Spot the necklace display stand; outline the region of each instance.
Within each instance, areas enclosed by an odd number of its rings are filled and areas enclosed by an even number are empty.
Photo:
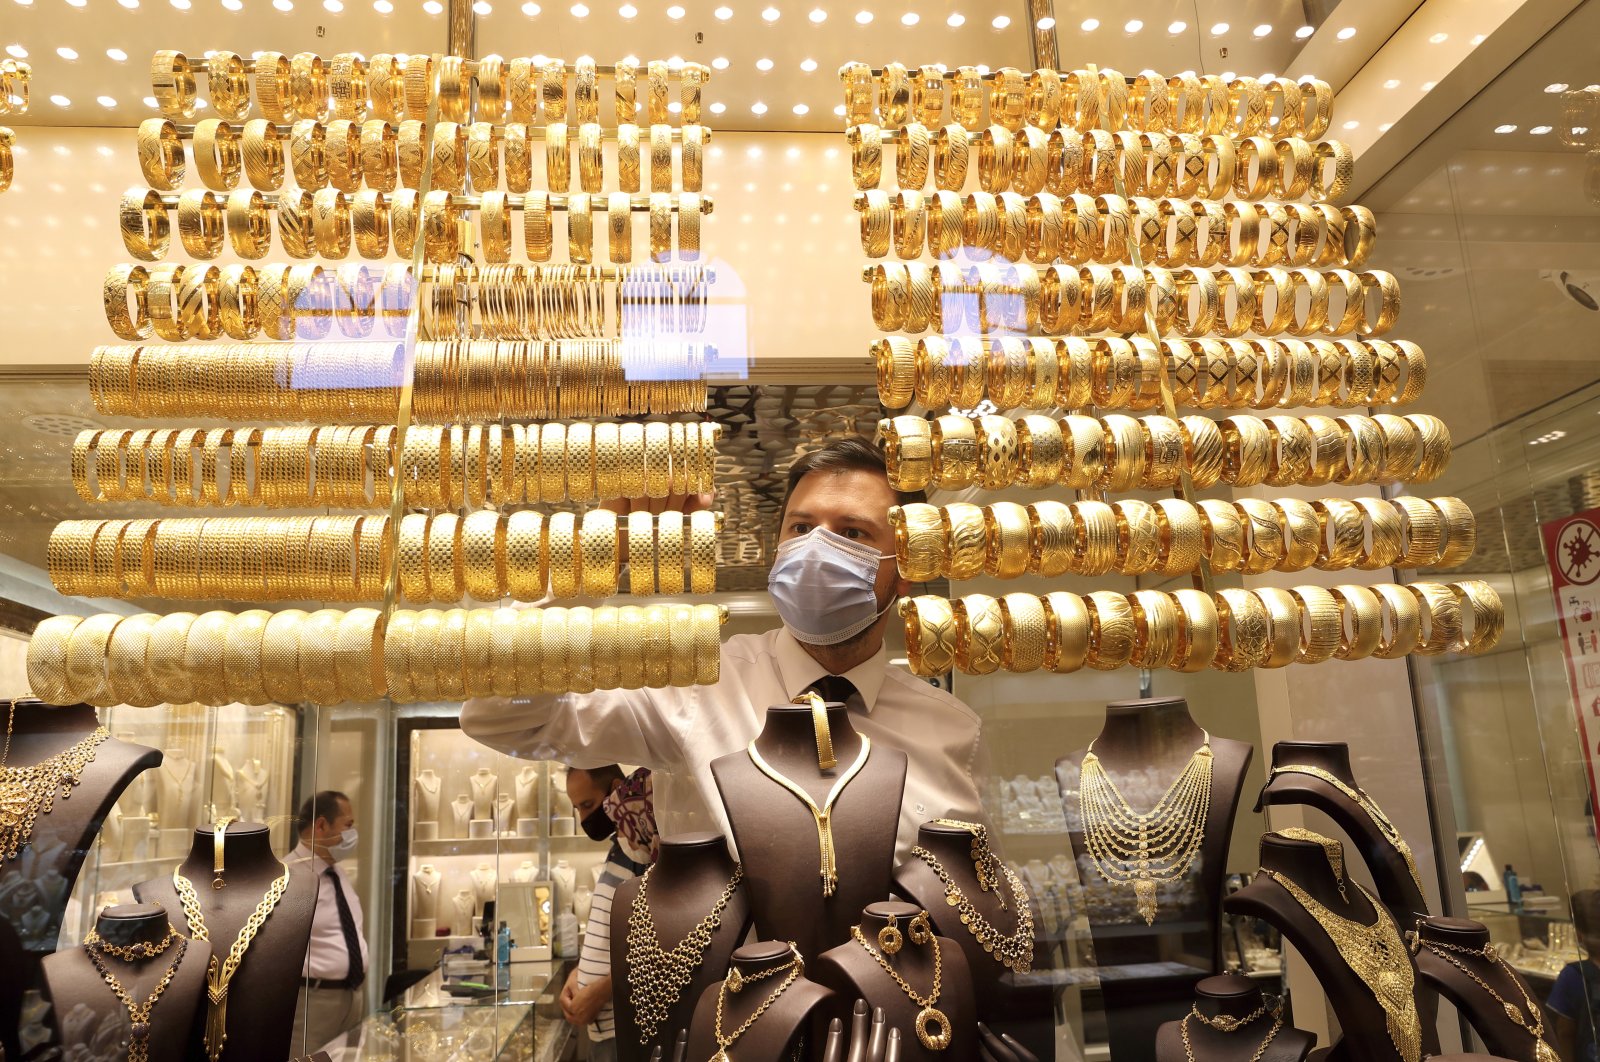
[[[742,885],[730,897],[690,982],[685,986],[652,1039],[642,1043],[631,989],[630,936],[633,909],[642,879],[635,877],[619,883],[613,896],[610,944],[617,1055],[620,1062],[645,1062],[656,1045],[668,1052],[678,1031],[688,1027],[697,1002],[708,988],[720,983],[735,949],[752,924],[749,900]],[[691,833],[661,838],[659,860],[651,867],[647,898],[657,942],[663,950],[671,950],[712,910],[738,867],[722,834]]]
[[[470,833],[470,826],[473,806],[471,797],[465,794],[459,794],[450,805],[453,832],[451,836],[455,838],[467,838]]]
[[[468,778],[472,801],[472,819],[482,820],[493,818],[495,798],[498,792],[498,777],[488,768],[481,768]]]
[[[156,772],[159,822],[167,837],[166,848],[169,853],[173,851],[170,846],[177,845],[176,854],[181,855],[181,847],[186,831],[186,824],[194,822],[200,817],[197,801],[198,794],[195,762],[183,747],[170,747],[165,750],[160,767]]]
[[[458,937],[466,937],[474,935],[477,905],[475,894],[471,889],[460,889],[451,897],[451,904],[453,915],[451,925],[451,934]]]
[[[415,821],[415,840],[435,840],[439,834],[440,797],[443,781],[432,769],[424,769],[418,773],[414,781]]]
[[[1184,881],[1158,889],[1156,918],[1149,926],[1137,911],[1133,887],[1108,882],[1094,865],[1085,844],[1078,792],[1081,764],[1087,750],[1076,750],[1056,761],[1056,775],[1080,878],[1105,1007],[1111,1056],[1119,1062],[1152,1062],[1154,1055],[1152,1030],[1187,1013],[1196,981],[1221,970],[1220,912],[1228,848],[1244,778],[1254,750],[1250,744],[1211,736],[1212,770],[1209,807],[1198,856]],[[1135,811],[1148,813],[1185,768],[1206,736],[1181,697],[1110,702],[1102,730],[1092,744],[1103,768]]]
[[[107,1024],[120,1029],[122,1042],[118,1057],[124,1057],[131,1031],[127,1007],[116,997],[84,948],[73,948],[47,957],[42,964],[45,991],[53,1016],[66,1015],[83,1006],[95,1015],[94,1024],[57,1021],[58,1039],[69,1056],[89,1046],[73,1037]],[[170,981],[148,1013],[148,1057],[154,1061],[182,1058],[198,1006],[205,997],[206,970],[211,952],[207,943],[189,939]],[[97,916],[95,929],[100,937],[115,948],[144,944],[159,945],[168,934],[169,913],[156,903],[108,907]],[[128,961],[115,956],[105,956],[102,960],[130,998],[143,1005],[174,964],[180,942],[174,939],[160,955]]]
[[[912,1000],[878,962],[853,938],[821,955],[812,968],[813,979],[835,992],[836,1016],[848,1023],[853,1000],[863,998],[871,1008],[883,1008],[888,1026],[902,1030],[901,1058],[911,1062],[972,1062],[979,1057],[977,1026],[972,974],[958,941],[940,935],[923,944],[913,943],[907,926],[923,909],[894,900],[870,904],[860,914],[858,923],[868,942],[918,994],[928,998],[935,982],[935,942],[939,949],[939,992],[928,1005],[943,1014],[950,1042],[944,1050],[929,1050],[915,1033],[922,1005]],[[892,914],[903,940],[899,953],[888,956],[880,946],[878,932],[888,926]]]
[[[223,746],[218,745],[213,748],[211,760],[210,802],[212,809],[211,818],[239,817],[240,813],[236,779],[236,771]]]
[[[318,885],[311,862],[295,864],[282,897],[258,930],[228,987],[227,1038],[221,1062],[279,1062],[288,1056]],[[235,823],[226,830],[224,846],[226,888],[214,888],[214,831],[209,827],[194,829],[191,851],[178,869],[193,885],[215,954],[225,956],[275,880],[284,874],[284,864],[273,854],[268,827],[257,823]],[[133,886],[139,902],[155,902],[167,910],[180,933],[193,937],[170,873]],[[188,1058],[204,1058],[202,1039],[204,1017],[194,1022]]]
[[[513,777],[515,809],[516,831],[519,836],[536,836],[539,813],[539,796],[538,792],[539,768],[532,766],[523,766]]]
[[[270,778],[268,767],[258,758],[250,758],[240,765],[235,774],[235,780],[239,817],[246,821],[262,821],[266,814],[266,799]]]
[[[730,1062],[771,1062],[781,1059],[819,1060],[836,999],[829,989],[808,979],[804,968],[796,979],[725,1052]],[[716,1017],[723,981],[718,978],[701,993],[693,1009],[687,1058],[711,1059],[721,1048],[716,1038]],[[728,991],[723,998],[722,1030],[726,1037],[739,1028],[774,991],[787,974],[779,973],[749,983],[739,992]],[[748,981],[792,962],[795,953],[786,942],[772,941],[745,945],[732,953],[729,966]],[[664,1034],[664,1042],[671,1043],[676,1034]]]
[[[1469,1022],[1492,1053],[1520,1062],[1558,1062],[1553,1050],[1554,1032],[1549,1021],[1542,1019],[1539,999],[1512,967],[1481,954],[1490,944],[1490,931],[1481,923],[1463,919],[1432,917],[1421,920],[1415,928],[1422,944],[1412,950],[1416,967],[1424,988],[1444,996]],[[1428,942],[1443,948],[1442,956],[1427,948]],[[1506,1004],[1516,1010],[1521,1020],[1513,1020]],[[1492,988],[1495,995],[1474,979],[1474,975]],[[1450,949],[1481,952],[1474,956]]]
[[[8,925],[11,931],[0,938],[0,1043],[9,1058],[22,1057],[16,1031],[24,992],[38,983],[38,960],[55,949],[68,899],[99,829],[121,793],[140,775],[163,762],[160,751],[112,737],[98,745],[69,798],[57,795],[52,812],[37,817],[29,842],[15,859],[0,862],[0,925]],[[0,703],[0,711],[11,717],[12,737],[7,763],[15,767],[37,764],[68,749],[93,733],[99,724],[95,709],[86,705],[56,707],[29,699]]]
[[[838,795],[831,816],[838,881],[832,896],[824,896],[817,827],[811,810],[794,795],[761,771],[744,750],[712,760],[711,767],[743,865],[757,932],[763,939],[795,942],[803,955],[816,955],[847,940],[862,907],[889,894],[907,761],[903,751],[874,742],[864,765]],[[820,808],[839,777],[857,760],[864,739],[853,729],[844,705],[830,704],[826,709],[837,766],[826,772],[819,770],[812,710],[808,705],[770,706],[754,745],[767,764],[803,789]]]
[[[964,925],[957,908],[946,902],[946,887],[928,863],[914,855],[894,870],[894,892],[929,913],[937,933],[958,943],[972,972],[977,1016],[998,1034],[1010,1034],[1041,1059],[1053,1056],[1055,1031],[1051,987],[1045,978],[1030,974],[1018,974],[1002,965]],[[927,821],[919,827],[917,845],[931,853],[952,877],[964,895],[990,925],[1003,934],[1018,928],[1019,911],[1008,882],[1002,878],[990,892],[981,889],[971,851],[973,836],[968,830]],[[1033,969],[1048,968],[1048,955],[1035,943]],[[1020,903],[1031,904],[1031,897],[1024,896]]]
[[[1391,1039],[1385,1013],[1370,987],[1308,910],[1272,875],[1286,877],[1326,909],[1367,927],[1389,916],[1381,904],[1374,904],[1346,877],[1347,903],[1330,866],[1327,854],[1321,845],[1268,832],[1260,841],[1260,867],[1273,873],[1258,873],[1250,884],[1229,896],[1223,907],[1228,913],[1262,920],[1279,929],[1311,969],[1320,984],[1343,1032],[1343,1038],[1323,1055],[1324,1062],[1417,1062],[1422,1052],[1419,1042],[1417,1056],[1406,1058]],[[1410,976],[1414,968],[1401,941],[1396,972]]]
[[[413,936],[420,938],[434,936],[437,923],[442,876],[438,868],[431,864],[421,864],[413,875]]]
[[[1317,1042],[1313,1034],[1286,1026],[1280,1027],[1263,1050],[1263,1044],[1273,1026],[1274,1017],[1268,1012],[1231,1032],[1219,1031],[1192,1017],[1188,1021],[1188,1034],[1192,1053],[1185,1048],[1180,1020],[1164,1024],[1157,1032],[1155,1050],[1157,1062],[1304,1062]],[[1266,1002],[1260,984],[1239,975],[1228,974],[1206,978],[1196,986],[1193,1007],[1208,1019],[1220,1018],[1241,1021],[1258,1012]]]
[[[486,904],[496,899],[497,873],[494,864],[487,862],[479,862],[469,874],[476,905],[475,915],[483,915]]]

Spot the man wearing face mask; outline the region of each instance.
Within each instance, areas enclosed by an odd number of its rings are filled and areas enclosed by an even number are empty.
[[[363,916],[359,898],[341,862],[354,855],[358,842],[355,816],[349,798],[342,792],[324,789],[305,801],[297,817],[300,842],[285,860],[286,865],[307,864],[318,877],[318,891],[293,1034],[294,1055],[309,1055],[357,1025],[364,1015],[362,989],[368,964],[368,948],[361,929]]]
[[[875,742],[903,749],[910,758],[899,827],[897,855],[906,856],[922,821],[943,816],[978,818],[981,806],[972,775],[979,755],[980,721],[973,711],[950,694],[888,664],[883,631],[897,619],[893,604],[912,587],[897,571],[888,508],[921,498],[892,490],[881,452],[865,439],[847,437],[798,457],[790,469],[769,588],[783,627],[761,634],[731,636],[723,644],[720,681],[714,686],[474,699],[465,704],[461,723],[471,737],[515,756],[580,764],[637,763],[655,769],[655,807],[663,833],[728,829],[708,764],[744,747],[761,729],[767,707],[789,702],[810,688],[849,706],[855,728]],[[666,508],[679,508],[683,499],[666,499]]]

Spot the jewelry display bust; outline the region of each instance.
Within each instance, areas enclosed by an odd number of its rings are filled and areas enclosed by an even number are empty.
[[[513,870],[513,880],[518,883],[531,883],[536,879],[538,872],[536,863],[532,860],[524,860]]]
[[[197,818],[196,764],[183,747],[169,747],[164,753],[160,768],[156,773],[158,793],[158,809],[164,828],[181,828]]]
[[[515,800],[510,794],[502,793],[495,799],[494,812],[494,828],[497,833],[508,834],[513,830],[513,814],[515,806]]]
[[[472,802],[472,818],[481,820],[493,818],[495,798],[498,792],[498,776],[490,769],[486,767],[479,769],[468,778]]]
[[[104,908],[97,917],[93,935],[83,947],[60,951],[42,962],[45,991],[60,1040],[69,1055],[90,1046],[74,1037],[99,1032],[107,1019],[121,1031],[121,1043],[128,1059],[182,1059],[199,1002],[204,998],[206,972],[211,952],[208,943],[186,939],[172,924],[165,909],[154,903]],[[68,1023],[59,1019],[82,1006],[99,1020]],[[128,1001],[136,1008],[140,1028],[132,1023]],[[110,986],[113,979],[126,999],[120,998]]]
[[[473,935],[473,923],[477,909],[476,897],[471,889],[462,889],[457,891],[451,899],[452,912],[451,929],[453,935],[461,937]]]
[[[689,1029],[688,1058],[695,1059],[725,1058],[733,1062],[770,1062],[777,1059],[819,1059],[836,998],[830,990],[806,978],[806,963],[787,942],[771,941],[745,945],[732,953],[727,977],[708,986],[697,1000]],[[792,972],[795,976],[782,991],[778,991]],[[668,1034],[665,1043],[676,1039]]]
[[[800,788],[819,809],[842,780],[831,811],[831,830],[837,880],[828,896],[820,870],[819,829],[811,808],[760,768],[747,749],[715,759],[710,766],[731,827],[732,838],[744,865],[756,931],[764,939],[795,942],[803,955],[815,955],[846,941],[862,907],[889,894],[907,763],[905,752],[867,740],[855,731],[843,705],[828,705],[826,712],[836,767],[819,771],[816,732],[810,705],[769,706],[762,729],[751,745],[769,768]],[[853,778],[848,772],[866,754]]]
[[[516,807],[516,818],[533,819],[538,817],[538,792],[539,768],[532,766],[521,767],[514,777],[514,788]]]
[[[476,904],[476,913],[481,915],[487,903],[495,899],[497,880],[497,873],[493,864],[486,862],[481,862],[475,866],[469,875]]]
[[[728,892],[738,867],[722,834],[692,833],[661,837],[659,858],[644,877],[629,878],[618,885],[612,899],[610,944],[617,1055],[620,1062],[645,1062],[657,1045],[669,1051],[678,1031],[688,1027],[695,1005],[707,988],[720,984],[732,954],[749,929],[751,918],[749,900],[741,883]],[[644,991],[673,995],[673,1001],[655,1021],[653,1032],[642,1028],[636,1004]],[[707,928],[704,947],[684,946],[678,966],[662,958],[655,950],[674,949],[702,924]],[[726,893],[728,898],[709,925],[713,910]],[[638,904],[643,889],[645,904]]]
[[[1179,1021],[1166,1023],[1157,1032],[1155,1049],[1157,1062],[1304,1062],[1316,1043],[1315,1035],[1283,1025],[1282,1000],[1268,1001],[1259,984],[1244,977],[1230,974],[1210,977],[1197,984],[1191,1013]]]
[[[1553,1048],[1554,1033],[1529,985],[1494,950],[1488,929],[1480,923],[1463,919],[1432,917],[1417,920],[1411,942],[1416,968],[1425,987],[1441,994],[1468,1020],[1494,1054],[1521,1062],[1560,1062]]]
[[[415,921],[436,921],[438,916],[440,892],[442,876],[438,868],[431,864],[421,864],[413,875],[413,901],[412,916]]]
[[[313,863],[300,863],[291,868],[282,896],[256,932],[226,990],[226,1062],[277,1062],[288,1057],[299,983],[309,939],[318,883]],[[192,886],[213,950],[226,956],[276,881],[285,874],[285,865],[274,855],[268,826],[256,823],[234,823],[224,832],[222,888],[212,887],[216,877],[216,831],[209,826],[195,829],[191,851],[177,870]],[[198,932],[185,915],[173,874],[169,873],[133,886],[138,901],[159,903],[170,915],[178,931],[194,939]],[[207,1021],[202,1016],[195,1021],[187,1058],[205,1058],[201,1037]]]
[[[270,779],[268,767],[259,758],[250,758],[240,765],[235,774],[235,781],[239,816],[246,821],[261,821],[266,813],[266,800]]]
[[[457,838],[466,838],[469,833],[473,809],[473,802],[471,797],[466,794],[459,794],[451,804],[452,822],[454,829],[453,836]]]
[[[935,935],[924,911],[915,905],[888,900],[867,906],[861,913],[850,940],[824,953],[813,965],[812,977],[835,993],[833,1016],[849,1021],[849,1002],[861,997],[872,1007],[884,1009],[887,1025],[902,1030],[901,1058],[923,1062],[971,1062],[979,1058],[977,1023],[970,968],[958,941]],[[942,1040],[947,1044],[942,1049],[932,1046]]]
[[[1034,954],[1035,938],[1031,900],[1020,878],[989,851],[986,829],[980,824],[952,824],[955,820],[935,820],[921,824],[912,857],[895,869],[894,892],[928,913],[937,933],[958,943],[972,971],[977,1016],[998,1034],[1009,1033],[1041,1059],[1052,1056],[1054,1049],[1054,1019],[1051,988],[1046,980],[1020,976],[1036,965],[1049,965]],[[1000,961],[1003,951],[1021,956],[1020,969],[1009,968]],[[987,950],[976,934],[981,920],[984,932],[992,934]],[[988,889],[980,881],[980,864],[974,855],[979,849],[984,857],[981,866]],[[948,887],[940,871],[949,877]]]
[[[1210,736],[1193,718],[1183,697],[1110,702],[1101,732],[1090,745],[1101,771],[1127,809],[1123,815],[1147,815],[1175,793],[1169,791],[1208,741],[1210,750],[1209,798],[1192,863],[1176,880],[1155,882],[1153,921],[1145,921],[1135,886],[1107,880],[1086,842],[1080,790],[1082,767],[1089,749],[1074,751],[1056,761],[1056,774],[1097,962],[1107,974],[1101,977],[1111,1055],[1120,1062],[1150,1062],[1154,1056],[1152,1030],[1189,1012],[1195,982],[1221,970],[1219,913],[1226,870],[1227,851],[1245,774],[1253,754],[1251,744]],[[1120,976],[1116,968],[1158,963],[1170,970],[1174,964],[1191,964],[1192,971],[1149,976]]]
[[[431,769],[424,769],[416,776],[414,786],[414,797],[416,804],[415,821],[437,823],[439,814],[442,780],[438,774]]]
[[[210,802],[212,809],[211,818],[238,817],[240,813],[236,785],[236,770],[229,758],[225,746],[218,745],[213,747],[211,761]]]

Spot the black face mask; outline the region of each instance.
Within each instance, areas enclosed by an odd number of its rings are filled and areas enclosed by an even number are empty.
[[[581,821],[581,827],[583,831],[592,841],[603,841],[611,837],[616,831],[615,825],[606,814],[602,804],[585,816]]]

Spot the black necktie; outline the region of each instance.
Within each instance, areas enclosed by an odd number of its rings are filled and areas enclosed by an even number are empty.
[[[331,865],[323,872],[332,883],[340,924],[340,928],[348,951],[349,963],[345,987],[351,989],[357,988],[364,982],[364,965],[362,959],[360,940],[352,912],[343,890],[339,876]]]
[[[840,703],[848,706],[850,697],[857,692],[852,682],[846,677],[839,675],[826,675],[812,684],[811,688],[817,692],[825,701]]]

